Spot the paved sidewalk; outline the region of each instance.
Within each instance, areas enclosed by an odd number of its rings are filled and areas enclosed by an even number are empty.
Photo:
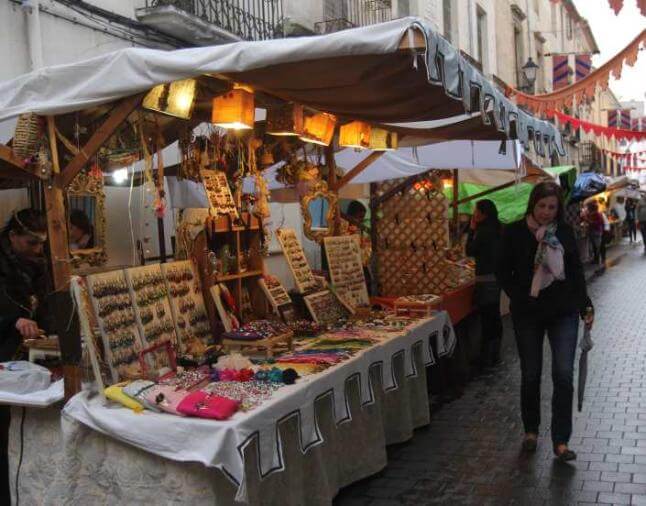
[[[529,458],[519,454],[522,433],[519,412],[519,367],[510,328],[506,329],[504,342],[505,364],[494,374],[476,379],[467,386],[464,396],[433,413],[430,425],[418,431],[411,442],[389,448],[389,465],[380,474],[344,489],[334,503],[338,506],[383,506],[401,504],[493,505],[646,504],[646,259],[639,247],[620,246],[608,256],[616,259],[604,274],[595,276],[589,288],[597,310],[597,323],[593,331],[595,346],[590,355],[588,385],[583,412],[577,413],[571,447],[578,452],[578,460],[571,465],[558,463],[552,457],[548,426],[543,425],[537,453]],[[550,420],[551,364],[545,345],[542,420]]]

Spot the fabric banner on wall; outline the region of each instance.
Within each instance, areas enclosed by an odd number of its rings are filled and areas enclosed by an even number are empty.
[[[592,66],[590,54],[582,54],[580,55],[575,55],[575,67],[576,71],[575,75],[576,77],[576,81],[580,81],[582,79],[586,77],[590,74]]]
[[[568,55],[554,54],[556,55],[552,55],[553,69],[552,68],[553,89],[556,90],[560,89],[570,84],[569,79],[569,74]]]

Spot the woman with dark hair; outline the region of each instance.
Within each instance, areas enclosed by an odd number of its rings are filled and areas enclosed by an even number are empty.
[[[497,278],[511,300],[511,311],[521,368],[521,407],[525,436],[522,447],[524,451],[536,451],[540,420],[540,393],[544,337],[546,333],[552,352],[552,377],[553,387],[551,433],[554,453],[559,460],[568,461],[576,458],[576,454],[568,448],[572,427],[573,372],[580,316],[591,327],[594,316],[593,307],[587,292],[583,269],[572,229],[563,222],[563,206],[560,187],[553,182],[539,183],[531,193],[525,217],[507,227],[503,235],[497,266]]]
[[[500,364],[500,350],[502,334],[502,324],[500,312],[500,286],[495,277],[495,263],[501,235],[501,224],[498,218],[498,211],[493,201],[486,199],[477,202],[472,218],[466,246],[466,255],[474,257],[476,266],[476,282],[474,298],[480,314],[482,344],[479,364],[482,369]]]
[[[586,204],[586,209],[585,220],[588,225],[588,233],[593,252],[593,263],[598,264],[602,259],[602,244],[604,232],[604,218],[599,209],[599,204],[595,201],[591,201]]]
[[[41,213],[31,209],[25,209],[13,214],[0,236],[0,362],[8,361],[13,359],[23,339],[36,338],[41,334],[43,325],[39,325],[39,316],[45,313],[40,303],[46,294],[48,285],[46,265],[43,250],[47,237],[47,226]],[[10,420],[10,406],[0,406],[0,504],[11,504],[9,484],[8,451],[8,439]]]
[[[70,249],[88,249],[94,247],[94,228],[85,212],[79,209],[73,209],[70,214],[70,227],[69,231]]]

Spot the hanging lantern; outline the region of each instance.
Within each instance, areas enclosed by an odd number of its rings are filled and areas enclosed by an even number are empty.
[[[267,114],[267,122],[266,133],[275,136],[295,136],[302,135],[303,131],[303,106],[298,104],[293,104],[289,103],[282,106],[268,109]]]
[[[370,149],[377,151],[395,151],[398,147],[398,134],[381,128],[372,128],[370,136]]]
[[[222,128],[238,130],[254,128],[255,114],[254,96],[252,90],[236,84],[233,89],[223,95],[218,96],[213,99],[212,116],[212,123]]]
[[[361,121],[354,121],[340,127],[339,140],[339,145],[343,147],[348,147],[364,149],[370,147],[371,135],[371,125]]]
[[[195,101],[197,83],[195,79],[186,79],[155,86],[144,98],[142,104],[144,108],[183,119],[190,119]]]
[[[453,179],[454,178],[446,176],[448,177],[442,177],[441,180],[442,186],[444,190],[453,188]]]
[[[326,146],[329,145],[332,140],[336,123],[336,118],[334,115],[326,113],[317,113],[310,116],[307,116],[304,121],[304,129],[303,133],[299,138],[303,141]]]

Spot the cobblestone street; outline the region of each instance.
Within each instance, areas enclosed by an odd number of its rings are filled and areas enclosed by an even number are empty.
[[[496,373],[480,377],[468,384],[463,397],[433,412],[430,425],[418,431],[410,442],[389,448],[389,465],[379,474],[343,490],[334,503],[339,506],[383,506],[399,504],[550,505],[588,504],[646,504],[646,260],[640,247],[627,248],[617,264],[593,280],[589,287],[597,312],[597,321],[593,333],[595,347],[590,354],[588,383],[583,411],[575,414],[575,425],[571,446],[579,455],[573,464],[557,463],[553,457],[548,426],[542,425],[537,454],[526,457],[519,453],[522,433],[519,410],[519,366],[510,327],[505,330],[505,363]],[[546,342],[545,349],[542,420],[550,420],[551,365]]]

